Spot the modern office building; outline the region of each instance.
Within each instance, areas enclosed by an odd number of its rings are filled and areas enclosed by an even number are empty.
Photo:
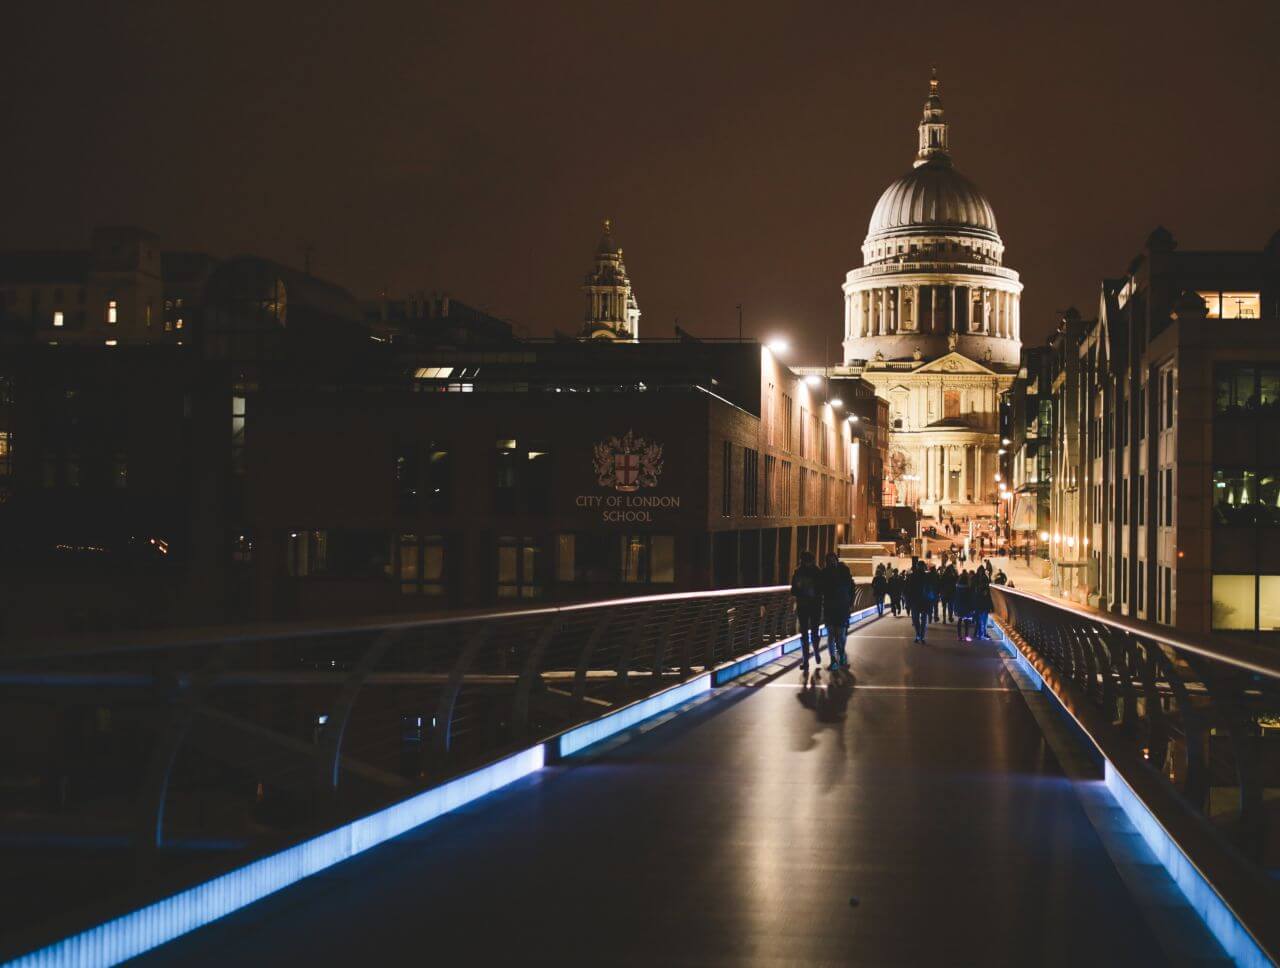
[[[1056,589],[1108,610],[1177,627],[1190,632],[1272,633],[1280,629],[1280,466],[1275,453],[1280,421],[1280,233],[1257,251],[1179,251],[1170,232],[1157,228],[1123,276],[1103,281],[1097,322],[1078,336],[1078,362],[1064,364],[1077,340],[1077,327],[1068,323],[1055,344],[1065,361],[1054,381],[1059,412],[1074,412],[1079,436],[1073,460],[1070,451],[1075,433],[1066,417],[1051,502],[1057,513],[1051,536]]]

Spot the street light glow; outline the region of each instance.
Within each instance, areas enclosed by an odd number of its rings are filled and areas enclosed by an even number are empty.
[[[833,408],[837,408],[842,407],[842,400],[839,398],[832,398],[829,402]]]
[[[805,379],[806,384],[811,387],[816,387],[820,385],[821,379],[817,374],[810,374]]]
[[[781,357],[788,353],[790,348],[789,342],[784,338],[776,337],[769,340],[766,344],[767,349],[776,357]]]

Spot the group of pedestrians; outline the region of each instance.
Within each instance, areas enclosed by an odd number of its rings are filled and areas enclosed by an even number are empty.
[[[800,626],[803,672],[807,677],[811,654],[817,668],[821,669],[822,659],[820,649],[821,625],[826,625],[831,671],[848,667],[846,644],[849,620],[854,598],[854,585],[851,572],[834,552],[827,555],[825,566],[818,569],[812,551],[803,551],[800,555],[800,563],[793,575],[791,590],[796,602],[796,612]]]
[[[872,580],[873,599],[879,615],[884,614],[886,596],[895,617],[905,609],[911,617],[915,633],[914,643],[924,644],[929,622],[957,623],[957,639],[963,640],[972,635],[979,639],[987,639],[987,621],[993,606],[990,587],[993,582],[991,562],[970,571],[948,560],[941,568],[913,558],[912,568],[905,573],[884,564],[878,565]],[[1002,570],[996,577],[996,584],[1007,581]]]
[[[957,640],[988,639],[987,622],[993,607],[990,585],[1008,583],[1003,570],[994,573],[990,560],[974,569],[967,569],[953,559],[944,558],[940,566],[913,557],[911,569],[904,571],[883,563],[877,566],[870,586],[878,616],[883,616],[887,606],[895,617],[905,611],[910,615],[915,633],[914,643],[925,644],[929,623],[957,624]],[[819,670],[822,666],[821,643],[822,625],[826,627],[830,670],[849,668],[846,649],[849,621],[854,599],[854,584],[851,572],[834,552],[827,555],[824,567],[818,567],[813,552],[803,550],[791,584],[800,630],[803,672],[807,677],[811,659]]]

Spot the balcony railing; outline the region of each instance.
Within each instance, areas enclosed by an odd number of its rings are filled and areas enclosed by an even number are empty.
[[[1274,877],[1280,865],[1280,651],[1246,642],[1183,635],[1169,628],[1055,602],[999,586],[992,586],[995,610],[1013,642],[1087,734],[1109,764],[1271,960],[1280,960],[1280,886]]]

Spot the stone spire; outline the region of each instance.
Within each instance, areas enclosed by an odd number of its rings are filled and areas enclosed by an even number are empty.
[[[925,101],[922,117],[918,127],[919,133],[919,144],[917,158],[915,162],[916,167],[932,161],[949,162],[948,125],[944,118],[940,89],[936,68],[932,68],[928,96]]]

